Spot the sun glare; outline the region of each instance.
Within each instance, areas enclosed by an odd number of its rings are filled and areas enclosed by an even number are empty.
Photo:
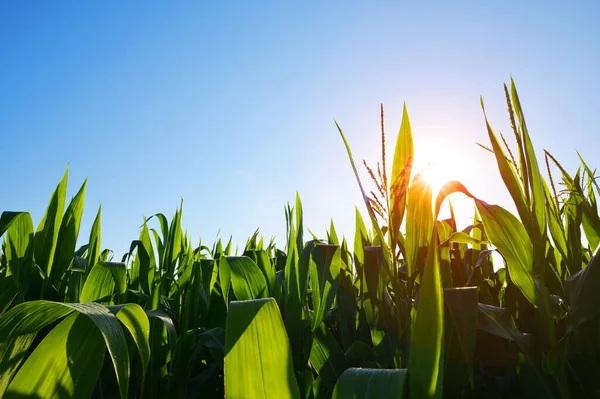
[[[432,191],[432,201],[435,202],[438,193],[446,183],[456,180],[462,183],[468,188],[472,187],[475,179],[480,173],[474,167],[474,157],[467,153],[463,144],[459,139],[460,135],[456,135],[452,141],[447,137],[438,137],[434,140],[424,140],[420,143],[415,143],[415,163],[413,169],[413,176],[419,175],[422,179],[428,183]],[[461,194],[457,194],[450,197],[458,224],[465,226],[472,223],[474,212],[474,205],[472,200]],[[439,216],[441,220],[450,216],[448,200],[446,200]]]

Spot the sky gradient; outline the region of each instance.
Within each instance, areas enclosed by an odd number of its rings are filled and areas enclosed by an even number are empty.
[[[487,201],[513,209],[491,156],[474,143],[489,143],[478,98],[483,96],[492,126],[511,136],[501,83],[514,76],[533,142],[541,161],[542,149],[550,150],[572,173],[577,166],[577,149],[592,168],[599,167],[600,98],[600,7],[596,1],[569,7],[563,2],[429,2],[427,7],[380,2],[334,1],[324,4],[304,2],[193,2],[85,2],[35,3],[5,1],[0,4],[0,152],[3,163],[0,191],[0,210],[29,211],[37,227],[54,188],[69,164],[69,199],[88,176],[89,180],[79,243],[85,243],[98,207],[102,202],[102,247],[114,249],[118,258],[138,236],[142,219],[160,211],[170,218],[183,197],[183,223],[193,239],[211,245],[218,231],[242,245],[257,227],[267,239],[274,234],[283,247],[285,231],[284,205],[299,191],[304,205],[305,225],[321,237],[333,217],[339,234],[354,235],[354,205],[364,207],[333,118],[342,126],[357,159],[374,164],[380,155],[379,104],[385,104],[389,161],[406,101],[415,139],[417,169],[443,156],[470,191]]]

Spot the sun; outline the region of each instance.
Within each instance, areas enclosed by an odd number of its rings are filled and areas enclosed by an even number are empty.
[[[435,197],[446,183],[453,180],[459,180],[457,171],[453,169],[450,165],[443,165],[439,163],[429,163],[421,170],[416,170],[417,175],[431,187],[433,197]]]
[[[462,183],[468,188],[472,187],[474,182],[479,175],[476,159],[466,149],[464,143],[456,135],[452,138],[438,136],[429,140],[423,140],[415,145],[415,162],[413,166],[413,181],[417,176],[424,181],[431,187],[432,197],[432,202],[435,203],[438,194],[447,182],[458,181]],[[474,213],[474,205],[473,200],[459,193],[450,197],[454,211],[460,225],[466,225],[472,222]],[[449,217],[449,208],[447,199],[442,206],[441,219]]]

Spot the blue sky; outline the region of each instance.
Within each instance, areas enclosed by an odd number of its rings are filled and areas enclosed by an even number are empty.
[[[406,101],[415,137],[417,167],[445,152],[455,167],[448,166],[478,197],[512,208],[490,156],[473,143],[488,143],[478,96],[483,95],[492,125],[509,135],[502,83],[514,75],[536,151],[548,149],[572,172],[577,166],[576,149],[597,168],[599,120],[600,8],[592,2],[569,7],[563,2],[431,2],[426,6],[380,2],[347,1],[313,2],[177,2],[84,2],[36,3],[5,1],[0,4],[0,150],[3,165],[0,189],[0,210],[27,210],[38,225],[51,193],[69,164],[69,198],[89,176],[80,241],[85,242],[99,203],[103,203],[102,244],[121,255],[137,237],[143,218],[161,211],[170,217],[184,197],[184,224],[193,238],[211,244],[218,230],[242,245],[257,227],[267,238],[275,234],[283,246],[285,223],[283,207],[299,191],[303,200],[306,226],[322,237],[331,217],[340,233],[353,236],[354,206],[362,201],[333,118],[343,127],[356,157],[374,164],[379,156],[379,104],[384,102],[390,153]]]

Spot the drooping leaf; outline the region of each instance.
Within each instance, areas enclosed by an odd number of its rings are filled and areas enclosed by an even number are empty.
[[[22,335],[35,333],[44,327],[75,311],[79,312],[92,320],[104,339],[105,345],[109,352],[116,373],[121,399],[127,398],[129,379],[129,358],[126,341],[118,319],[105,307],[96,303],[86,303],[82,304],[70,303],[62,303],[41,300],[26,302],[18,305],[11,309],[0,318],[0,342],[5,342]]]
[[[37,397],[42,398],[61,398],[90,397],[99,376],[105,352],[105,345],[102,335],[91,320],[83,314],[74,313],[64,320],[47,335],[28,358],[13,379],[3,398]]]
[[[144,379],[146,374],[147,369],[150,358],[149,333],[150,329],[150,325],[148,317],[142,308],[138,304],[130,303],[123,306],[115,307],[116,316],[127,329],[134,341],[138,350],[142,364],[142,379]]]

